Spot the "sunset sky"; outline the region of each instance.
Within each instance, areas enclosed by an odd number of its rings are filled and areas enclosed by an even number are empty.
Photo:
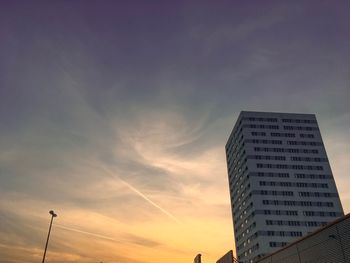
[[[350,15],[350,0],[326,1],[321,0],[299,1],[178,0],[120,1],[75,0],[27,1],[3,0],[0,7],[0,263],[41,262],[50,218],[48,211],[52,209],[58,214],[53,226],[46,262],[170,263],[191,262],[197,253],[202,253],[203,263],[214,262],[234,246],[233,232],[224,146],[240,110],[310,113],[316,114],[345,213],[350,212]]]

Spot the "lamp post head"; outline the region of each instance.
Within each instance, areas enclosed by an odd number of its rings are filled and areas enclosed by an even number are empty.
[[[57,217],[57,213],[56,215],[55,212],[52,210],[50,210],[49,213],[50,215],[51,213],[52,217]]]

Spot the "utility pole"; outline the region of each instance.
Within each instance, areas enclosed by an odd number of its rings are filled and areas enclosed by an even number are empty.
[[[48,245],[51,229],[53,221],[53,218],[58,216],[56,215],[58,214],[54,214],[56,213],[52,210],[50,210],[49,213],[51,215],[51,219],[49,229],[47,238],[45,248],[43,257],[42,262],[43,263],[45,262],[45,258]]]

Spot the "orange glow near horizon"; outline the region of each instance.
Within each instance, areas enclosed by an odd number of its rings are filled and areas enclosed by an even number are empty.
[[[202,263],[213,263],[235,247],[225,149],[226,142],[241,111],[315,113],[345,213],[350,212],[350,136],[350,54],[349,50],[350,36],[350,1],[278,1],[147,1],[85,0],[63,1],[1,0],[0,17],[0,263],[36,263],[42,261],[50,220],[49,210],[53,210],[59,215],[54,219],[45,263],[192,263],[198,253],[202,254]]]

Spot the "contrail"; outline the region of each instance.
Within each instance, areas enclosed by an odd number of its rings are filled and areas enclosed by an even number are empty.
[[[99,238],[100,238],[112,241],[121,242],[121,240],[118,240],[112,237],[106,236],[99,234],[94,233],[81,230],[64,226],[59,224],[55,224],[54,226],[62,229],[75,232],[92,236]]]
[[[166,210],[151,200],[145,195],[140,191],[125,181],[123,180],[112,171],[104,166],[102,165],[100,165],[101,169],[102,169],[110,175],[117,178],[131,190],[137,194],[152,205],[158,209],[173,220],[178,223],[180,223],[180,222],[176,217]]]

